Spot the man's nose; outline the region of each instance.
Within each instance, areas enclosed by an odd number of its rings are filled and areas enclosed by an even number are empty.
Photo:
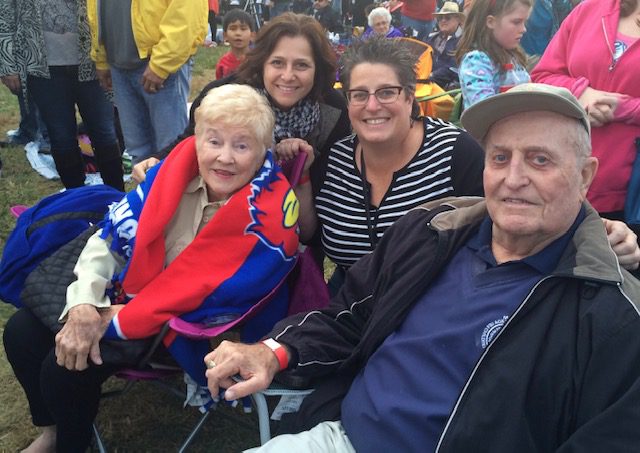
[[[522,159],[516,158],[511,160],[507,169],[507,173],[505,181],[510,187],[519,187],[528,184],[529,178],[526,170],[526,166]]]

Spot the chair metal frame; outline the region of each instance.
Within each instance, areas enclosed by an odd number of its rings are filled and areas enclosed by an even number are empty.
[[[187,322],[176,316],[166,323],[163,328],[156,336],[149,350],[135,368],[126,368],[116,373],[115,376],[126,381],[125,385],[120,389],[104,392],[101,397],[106,398],[120,395],[128,391],[136,383],[142,381],[154,382],[181,398],[185,394],[174,387],[163,382],[163,378],[184,372],[179,367],[158,369],[153,367],[153,355],[170,329],[175,331],[180,335],[195,339],[210,339],[219,335],[220,326],[209,327]],[[250,395],[251,400],[256,409],[261,444],[266,443],[271,437],[270,416],[266,398],[277,396],[307,396],[313,389],[298,390],[285,387],[279,384],[273,383],[269,388]],[[301,176],[306,158],[306,154],[300,153],[297,158],[291,161],[284,168],[292,187],[296,186]],[[213,404],[209,409],[205,411],[178,450],[181,453],[185,451],[202,428],[215,407]],[[268,304],[282,284],[286,284],[287,275],[277,286],[260,301],[256,305],[262,308]],[[97,449],[101,453],[108,452],[94,421],[93,431]],[[237,321],[232,321],[229,325],[235,325]]]

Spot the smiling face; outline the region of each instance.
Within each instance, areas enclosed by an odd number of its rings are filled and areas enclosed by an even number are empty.
[[[576,121],[555,113],[537,111],[512,115],[498,122],[491,127],[485,141],[486,154],[484,176],[485,197],[489,214],[494,223],[493,234],[501,243],[518,242],[522,244],[546,245],[567,231],[575,219],[597,168],[597,160],[592,157],[577,158],[576,141],[571,134],[575,133]]]
[[[263,163],[265,154],[265,148],[250,131],[249,127],[236,127],[216,122],[206,122],[202,127],[196,129],[196,149],[199,172],[207,187],[209,201],[220,201],[228,198],[251,180]]]
[[[373,19],[372,28],[375,33],[379,35],[385,35],[389,32],[390,26],[390,22],[386,18],[381,16],[378,16]]]
[[[315,74],[315,64],[311,46],[304,36],[283,36],[278,42],[273,51],[264,64],[263,73],[263,80],[265,88],[278,108],[288,110],[309,94],[313,87]]]
[[[224,40],[228,42],[233,50],[244,51],[248,47],[253,36],[253,33],[249,25],[238,20],[231,23],[224,32]]]
[[[511,9],[501,16],[487,16],[486,25],[491,31],[496,42],[502,47],[508,50],[512,50],[517,48],[523,35],[526,30],[525,23],[531,11],[532,8],[517,1]]]
[[[366,143],[382,143],[408,135],[413,96],[408,94],[404,88],[397,100],[388,104],[381,104],[374,95],[370,95],[366,103],[360,106],[348,105],[348,111],[353,130],[358,136],[361,143],[366,147]],[[372,93],[379,88],[397,86],[402,86],[393,68],[385,64],[373,63],[362,63],[355,66],[351,72],[349,90],[364,90]]]

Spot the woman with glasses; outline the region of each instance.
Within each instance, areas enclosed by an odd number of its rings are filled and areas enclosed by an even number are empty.
[[[375,36],[368,40],[355,43],[343,56],[340,78],[347,97],[349,117],[355,134],[338,141],[332,147],[321,164],[324,169],[324,177],[314,198],[310,184],[301,184],[294,190],[301,204],[299,223],[303,242],[319,230],[324,251],[338,266],[329,286],[334,291],[341,286],[345,271],[362,256],[372,251],[388,227],[409,210],[424,203],[447,196],[482,195],[483,150],[466,132],[438,119],[417,116],[418,109],[414,99],[416,58],[395,40]],[[310,147],[302,147],[312,160],[313,153]]]

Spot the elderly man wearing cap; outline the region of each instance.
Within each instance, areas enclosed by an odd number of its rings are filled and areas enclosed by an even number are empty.
[[[433,48],[433,63],[432,72],[430,79],[442,87],[446,89],[456,88],[459,84],[457,68],[457,63],[455,57],[456,49],[459,40],[462,34],[462,25],[464,21],[464,14],[460,12],[459,5],[453,1],[446,1],[437,13],[433,13],[438,25],[438,31],[431,33],[426,42]]]
[[[312,442],[318,451],[493,451],[506,452],[577,451],[582,452],[637,451],[640,441],[640,283],[619,267],[606,235],[602,220],[584,198],[599,164],[590,154],[590,126],[583,108],[566,89],[528,83],[475,104],[464,113],[462,122],[486,147],[484,178],[485,198],[455,198],[440,200],[409,212],[386,232],[375,251],[350,268],[344,287],[327,309],[284,320],[273,329],[268,345],[241,345],[225,342],[206,357],[216,365],[206,372],[212,393],[225,386],[227,399],[234,399],[266,386],[280,369],[281,376],[315,377],[318,388],[304,402],[297,419],[328,420],[301,434],[278,436],[262,448],[275,451],[309,451]],[[237,383],[229,378],[237,373],[247,380]]]

